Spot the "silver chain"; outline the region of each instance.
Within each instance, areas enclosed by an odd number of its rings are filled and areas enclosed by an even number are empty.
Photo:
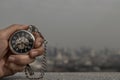
[[[46,56],[47,50],[46,52],[47,45],[46,47],[47,42],[41,34],[38,29],[38,28],[32,25],[30,25],[28,31],[32,33],[32,32],[36,32],[39,33],[40,36],[44,39],[44,43],[42,44],[44,44],[45,52],[41,57],[41,62],[40,60],[41,68],[39,73],[39,77],[35,77],[35,73],[32,68],[29,64],[26,65],[25,72],[26,77],[31,80],[43,80],[44,75],[47,68],[47,61]]]

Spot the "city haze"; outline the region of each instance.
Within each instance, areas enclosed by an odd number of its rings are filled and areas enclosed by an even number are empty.
[[[120,1],[118,0],[1,0],[0,3],[0,27],[2,28],[14,23],[23,24],[31,24],[39,26],[40,31],[44,34],[49,42],[50,47],[51,46],[61,46],[73,48],[76,48],[80,46],[89,46],[98,49],[106,47],[111,48],[120,48]]]

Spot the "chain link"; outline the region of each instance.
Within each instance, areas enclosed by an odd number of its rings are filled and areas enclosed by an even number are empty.
[[[30,25],[28,31],[32,33],[32,32],[36,32],[39,33],[40,36],[44,39],[44,43],[42,44],[44,44],[45,52],[41,57],[41,62],[40,60],[41,66],[41,68],[39,73],[39,77],[35,77],[35,73],[32,68],[29,64],[27,66],[26,64],[25,73],[26,77],[31,80],[43,80],[43,78],[45,74],[45,72],[47,68],[47,61],[46,57],[47,49],[46,51],[47,47],[47,45],[46,47],[47,42],[41,34],[38,29],[38,28],[32,25]]]

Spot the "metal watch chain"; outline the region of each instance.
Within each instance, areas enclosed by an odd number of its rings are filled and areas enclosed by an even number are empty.
[[[45,74],[46,68],[47,70],[47,66],[46,53],[46,46],[47,42],[44,38],[44,44],[45,52],[41,57],[40,55],[40,60],[41,68],[39,74],[38,78],[37,76],[36,78],[35,73],[32,68],[29,64],[26,65],[25,72],[26,77],[31,80],[42,80]],[[39,32],[38,28],[32,25],[30,25],[28,31],[32,33],[33,32],[35,32],[40,33],[38,34],[42,37],[41,33]]]

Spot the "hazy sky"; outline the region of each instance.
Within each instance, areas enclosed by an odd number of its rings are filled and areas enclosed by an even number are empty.
[[[120,48],[120,0],[0,0],[0,25],[1,27],[5,27],[9,25],[14,23],[25,24],[33,24],[39,26],[39,27],[41,31],[46,37],[49,42],[49,45],[58,46],[62,46],[75,48],[79,46],[90,46],[94,48],[103,48],[104,46],[112,48]]]

